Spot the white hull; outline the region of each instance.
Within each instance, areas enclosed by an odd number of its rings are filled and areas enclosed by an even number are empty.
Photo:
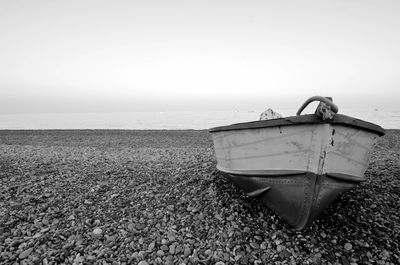
[[[217,168],[225,173],[257,175],[279,175],[289,173],[300,173],[309,172],[320,175],[325,174],[351,177],[359,181],[363,180],[372,148],[377,141],[378,135],[368,131],[341,125],[327,123],[320,124],[273,127],[216,132],[212,134],[218,164]]]

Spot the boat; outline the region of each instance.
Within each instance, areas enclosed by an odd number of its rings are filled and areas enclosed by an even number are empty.
[[[379,137],[385,135],[385,130],[378,125],[338,113],[338,108],[330,98],[316,96],[308,99],[300,108],[295,116],[235,124],[217,127],[210,129],[217,161],[217,169],[224,176],[244,190],[248,196],[256,198],[281,217],[296,230],[302,230],[313,222],[321,212],[333,202],[339,194],[348,190],[365,180],[364,174],[368,166],[368,160]],[[317,110],[314,114],[301,114],[305,107],[313,101],[320,101]],[[324,107],[322,113],[318,111],[319,107]]]

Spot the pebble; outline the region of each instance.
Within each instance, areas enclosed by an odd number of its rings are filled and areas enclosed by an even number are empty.
[[[355,242],[358,246],[363,247],[369,247],[369,244],[363,241],[357,240],[355,240]]]
[[[34,248],[28,248],[28,249],[24,251],[19,254],[19,259],[24,259],[26,258],[32,253],[33,249]]]
[[[148,246],[148,251],[152,251],[153,250],[155,246],[155,242],[151,242]]]
[[[80,254],[77,254],[74,260],[73,264],[82,264],[84,260],[84,257],[80,256]]]
[[[169,251],[169,247],[165,245],[162,245],[160,249],[164,251]]]
[[[169,253],[171,254],[175,254],[175,245],[170,245],[169,249]]]
[[[184,254],[184,257],[188,257],[191,253],[191,249],[189,248],[185,248],[184,252],[183,256]]]
[[[321,264],[321,260],[322,256],[320,253],[315,254],[312,258],[312,263],[317,265]]]
[[[276,249],[279,253],[280,252],[284,250],[286,248],[282,245],[278,245]]]
[[[103,231],[101,230],[103,229],[97,228],[93,230],[93,234],[96,236],[98,236],[102,235]]]
[[[87,255],[89,256],[86,256],[87,261],[92,262],[94,262],[96,259],[96,257],[91,255]]]
[[[168,234],[168,239],[171,243],[172,242],[176,240],[176,233],[173,231],[169,231]]]
[[[347,242],[344,246],[344,249],[348,251],[349,251],[353,248],[352,244],[348,243]]]
[[[255,242],[251,242],[250,245],[253,249],[258,249],[261,247]]]
[[[35,239],[39,238],[43,235],[41,233],[37,233],[31,238]]]
[[[383,261],[384,260],[388,260],[390,258],[390,254],[387,250],[383,250],[380,255]]]
[[[150,264],[146,261],[141,261],[137,264],[140,265],[148,265]]]
[[[13,239],[9,238],[6,238],[4,241],[5,244],[7,245],[11,245],[13,243]]]
[[[164,251],[160,250],[158,250],[156,254],[158,255],[156,256],[164,256],[165,255]]]
[[[291,253],[285,249],[281,251],[279,255],[281,258],[287,258],[291,257]]]
[[[75,220],[75,216],[74,215],[70,215],[67,220]]]
[[[216,216],[214,217],[220,221],[223,221],[223,219],[222,215],[218,214],[213,215]]]
[[[178,245],[175,250],[175,253],[178,254],[183,250],[182,247],[183,246]]]
[[[49,231],[51,229],[48,227],[46,228],[44,228],[40,230],[41,233],[45,233]]]
[[[257,235],[253,237],[256,238],[254,239],[261,241],[262,239],[262,237],[258,235]]]

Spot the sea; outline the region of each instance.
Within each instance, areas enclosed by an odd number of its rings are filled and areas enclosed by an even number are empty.
[[[243,122],[254,121],[258,120],[260,115],[263,110],[227,110],[225,111],[197,111],[155,112],[110,112],[88,113],[53,113],[13,114],[0,114],[0,129],[23,129],[27,130],[60,129],[135,129],[142,130],[147,129],[170,130],[197,129],[197,130]],[[377,124],[386,129],[400,129],[400,110],[380,110],[376,109],[364,110],[352,110],[348,109],[340,112],[340,113]],[[278,112],[284,116],[294,116],[297,109],[283,109]]]

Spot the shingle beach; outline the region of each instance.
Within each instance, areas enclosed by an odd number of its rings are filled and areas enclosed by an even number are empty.
[[[225,179],[216,169],[216,162],[210,134],[206,131],[189,130],[179,131],[71,130],[14,131],[0,131],[0,264],[11,264],[227,264],[400,264],[400,130],[388,130],[375,148],[366,175],[366,181],[355,188],[341,195],[311,226],[300,232],[294,231],[280,218]]]

